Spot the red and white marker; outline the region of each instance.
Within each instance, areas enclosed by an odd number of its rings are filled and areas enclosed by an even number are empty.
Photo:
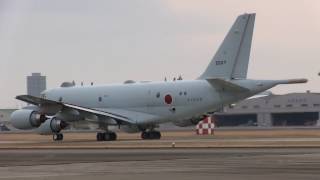
[[[198,123],[196,127],[196,134],[199,135],[210,135],[214,134],[214,129],[215,125],[212,119],[212,117],[208,117],[210,116],[207,117]]]

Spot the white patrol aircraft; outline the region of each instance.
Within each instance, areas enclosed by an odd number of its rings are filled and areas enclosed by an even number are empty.
[[[115,85],[68,87],[62,87],[44,91],[40,97],[36,97],[28,95],[20,95],[15,98],[34,105],[35,108],[26,108],[17,110],[11,114],[11,121],[13,126],[19,129],[31,129],[36,128],[40,134],[53,134],[53,140],[62,140],[63,138],[61,131],[73,122],[87,122],[99,125],[99,130],[96,137],[97,141],[110,141],[118,139],[116,133],[109,130],[108,127],[112,126],[116,126],[128,133],[141,132],[141,139],[160,139],[161,135],[160,132],[155,130],[161,123],[170,122],[178,126],[193,126],[206,117],[209,112],[215,112],[223,106],[245,99],[280,84],[306,83],[307,79],[275,80],[256,80],[246,79],[251,46],[253,30],[254,26],[255,14],[243,14],[238,17],[205,71],[195,80],[185,80],[170,82],[160,82],[128,83]]]

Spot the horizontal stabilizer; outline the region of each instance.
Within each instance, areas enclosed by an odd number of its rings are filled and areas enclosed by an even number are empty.
[[[217,78],[213,78],[211,79],[207,79],[208,82],[216,88],[222,90],[222,89],[230,91],[242,91],[242,92],[246,91],[250,91],[250,90],[244,87],[238,85],[229,81],[223,79]]]
[[[309,81],[306,79],[290,79],[286,80],[281,80],[279,84],[292,84],[305,83]]]

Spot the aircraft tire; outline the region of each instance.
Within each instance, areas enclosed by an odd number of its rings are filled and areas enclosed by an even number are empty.
[[[63,139],[63,134],[61,133],[57,133],[53,134],[53,140],[56,141],[62,141]]]
[[[141,138],[145,140],[148,139],[149,139],[149,133],[144,131],[141,133]]]
[[[158,131],[153,131],[145,132],[145,131],[141,133],[141,138],[145,140],[160,139],[161,137],[161,133]]]
[[[110,132],[110,140],[113,141],[117,140],[117,134],[114,132]]]
[[[97,141],[115,141],[117,138],[117,134],[114,132],[107,132],[101,133],[103,132],[98,132],[96,137]]]
[[[98,132],[96,136],[97,141],[104,141],[105,140],[104,137],[105,139],[104,133]]]

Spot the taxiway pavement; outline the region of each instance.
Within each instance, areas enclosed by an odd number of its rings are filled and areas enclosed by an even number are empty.
[[[148,179],[160,180],[167,179],[220,179],[224,180],[235,179],[240,180],[257,179],[261,180],[280,179],[288,179],[292,180],[301,179],[311,179],[318,180],[320,176],[320,148],[214,148],[204,149],[200,149],[72,149],[34,150],[30,149],[26,150],[0,150],[0,179],[22,180],[36,180],[40,179],[53,180],[66,180],[75,179],[79,180],[120,179],[131,179],[129,180]]]
[[[145,179],[161,180],[166,179],[218,179],[227,180],[231,179],[244,180],[256,179],[263,180],[288,179],[292,180],[301,179],[320,179],[320,134],[318,130],[300,130],[236,131],[219,131],[213,136],[197,136],[192,132],[165,132],[162,140],[140,140],[138,134],[129,135],[120,133],[119,141],[111,142],[96,142],[94,133],[66,133],[64,142],[53,142],[50,136],[42,136],[30,133],[29,134],[17,133],[0,134],[0,179],[21,180],[38,180],[42,179],[51,180],[65,180],[75,179],[79,180],[122,179],[136,180]],[[174,141],[175,147],[171,147]]]

